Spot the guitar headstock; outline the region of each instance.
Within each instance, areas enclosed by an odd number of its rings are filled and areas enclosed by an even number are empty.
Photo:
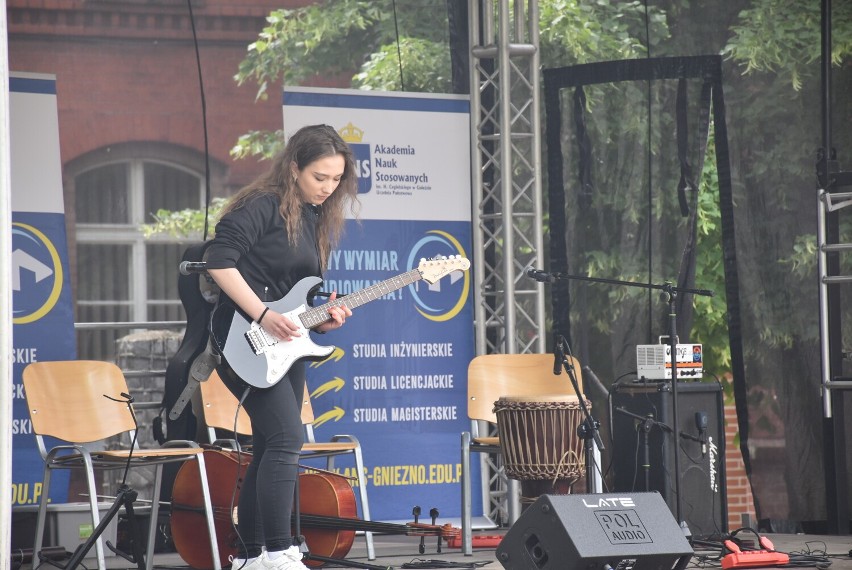
[[[458,255],[454,256],[444,257],[428,260],[422,258],[417,268],[423,279],[429,283],[433,284],[445,276],[454,271],[464,271],[470,268],[470,261]]]

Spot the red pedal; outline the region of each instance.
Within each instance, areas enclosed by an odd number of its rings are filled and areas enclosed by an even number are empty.
[[[742,551],[737,544],[730,540],[724,542],[726,548],[732,552],[723,557],[722,562],[722,568],[726,570],[733,568],[752,568],[785,565],[789,563],[789,558],[788,554],[767,550]],[[760,541],[762,545],[772,547],[772,543],[763,536]]]
[[[503,537],[502,535],[474,535],[472,538],[472,547],[477,548],[496,548],[500,543]],[[461,548],[462,544],[462,540],[460,536],[451,536],[446,539],[447,546],[451,548]]]

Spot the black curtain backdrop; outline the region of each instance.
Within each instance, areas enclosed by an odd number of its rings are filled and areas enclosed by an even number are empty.
[[[705,156],[712,111],[722,227],[733,383],[739,405],[740,432],[746,442],[748,431],[733,210],[720,56],[611,61],[544,71],[550,231],[550,269],[558,273],[587,276],[604,271],[593,261],[608,256],[614,273],[598,276],[654,285],[670,282],[682,288],[706,288],[705,284],[695,282],[696,234],[698,179]],[[611,378],[635,368],[635,345],[656,343],[668,331],[669,305],[646,288],[568,280],[554,282],[552,300],[554,330],[576,341],[579,360]],[[678,336],[681,343],[691,342],[692,294],[677,295]],[[598,124],[603,116],[616,119],[606,126]],[[744,445],[743,454],[750,473],[749,450]],[[652,101],[650,107],[641,103],[650,94]],[[602,325],[605,320],[613,323],[607,332]]]
[[[669,281],[685,287],[708,288],[708,284],[694,281],[695,256],[710,253],[696,250],[695,204],[704,197],[693,189],[705,165],[718,180],[721,233],[721,263],[724,269],[724,287],[715,293],[725,296],[731,359],[727,381],[738,412],[739,440],[763,528],[776,531],[825,530],[826,508],[820,379],[816,252],[808,249],[816,232],[816,152],[820,138],[818,77],[811,78],[797,91],[774,75],[746,75],[718,55],[604,62],[545,70],[545,121],[550,252],[549,269],[554,272],[658,284]],[[637,344],[654,344],[666,331],[667,305],[656,292],[580,281],[558,281],[551,290],[553,329],[568,338],[576,356],[607,384],[635,379]],[[849,70],[847,65],[834,80],[835,124],[850,124],[849,100]],[[704,316],[692,311],[692,295],[685,295],[678,305],[679,342],[688,344]],[[705,42],[715,34],[689,37],[690,42]],[[835,137],[849,142],[847,129]],[[605,400],[594,409],[606,410]]]

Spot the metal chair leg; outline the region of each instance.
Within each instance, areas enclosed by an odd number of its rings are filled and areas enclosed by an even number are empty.
[[[205,509],[208,533],[210,541],[213,566],[213,570],[221,570],[221,563],[219,559],[218,545],[218,541],[214,523],[214,515],[208,479],[206,469],[206,464],[202,452],[196,456],[198,464],[200,480]]]
[[[470,464],[470,454],[471,432],[462,432],[461,437],[461,483],[462,487],[461,492],[462,501],[461,499],[462,553],[467,556],[472,556],[472,510],[471,487]]]

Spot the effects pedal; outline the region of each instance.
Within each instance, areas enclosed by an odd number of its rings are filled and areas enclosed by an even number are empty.
[[[732,540],[724,540],[724,546],[730,553],[724,556],[722,560],[722,568],[726,570],[733,568],[753,568],[773,566],[782,566],[789,563],[789,557],[786,553],[776,552],[774,546],[768,538],[761,536],[759,541],[762,548],[761,550],[748,550],[744,551]]]

